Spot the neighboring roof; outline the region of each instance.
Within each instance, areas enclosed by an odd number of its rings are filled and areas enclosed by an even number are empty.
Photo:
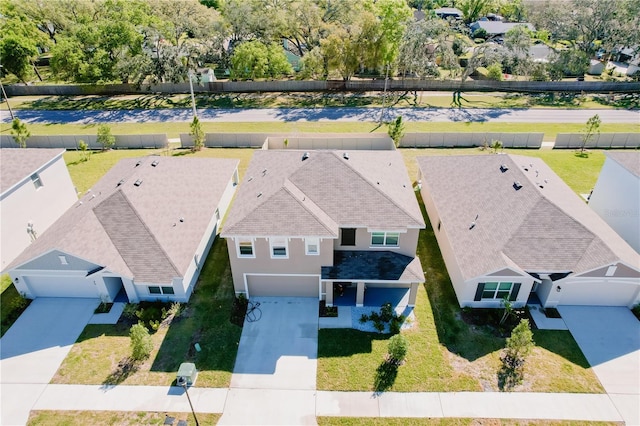
[[[37,172],[55,159],[61,157],[65,150],[59,149],[22,148],[4,148],[0,150],[0,194],[4,193],[25,179],[30,177],[33,173]]]
[[[605,155],[609,158],[617,163],[627,170],[635,176],[640,178],[640,152],[634,151],[605,151]]]
[[[534,32],[535,28],[532,24],[528,23],[518,23],[495,21],[477,21],[469,25],[471,30],[475,31],[480,28],[484,28],[488,35],[504,34],[513,28],[517,26],[523,25]]]
[[[443,7],[445,8],[439,8],[434,11],[437,16],[454,16],[463,17],[463,13],[460,9],[448,7]]]
[[[424,282],[424,274],[418,257],[411,257],[389,251],[334,251],[334,266],[322,266],[321,271],[322,279],[341,280],[360,280]]]
[[[340,227],[366,227],[383,230],[392,230],[406,228],[424,228],[424,222],[401,155],[398,151],[350,151],[346,160],[342,151],[308,151],[308,159],[302,160],[304,151],[292,150],[262,150],[256,151],[246,173],[226,222],[223,236],[249,236],[260,237],[280,235],[294,237],[313,236],[337,238]]]
[[[108,270],[134,279],[138,282],[157,283],[169,283],[174,278],[183,276],[192,260],[225,190],[237,167],[238,160],[226,159],[210,159],[149,156],[122,160],[117,164],[80,200],[21,254],[7,269],[14,268],[52,250],[59,250],[103,266]]]
[[[473,156],[418,157],[424,189],[432,196],[444,232],[446,232],[464,279],[474,278],[507,267],[515,267],[528,272],[555,272],[570,271],[576,274],[621,260],[635,267],[640,267],[640,256],[625,242],[562,181],[543,161],[537,158],[512,155],[479,155]],[[513,182],[519,182],[522,186],[517,191]],[[500,166],[504,164],[508,169],[503,172]]]

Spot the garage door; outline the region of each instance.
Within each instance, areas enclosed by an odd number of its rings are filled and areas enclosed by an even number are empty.
[[[254,275],[249,275],[246,277],[249,291],[249,297],[257,297],[261,296],[266,297],[274,296],[287,297],[319,297],[319,276],[296,276],[282,275],[276,276]]]
[[[88,280],[82,277],[53,277],[31,276],[24,278],[34,297],[66,297],[89,298],[99,298],[97,287],[92,280]]]
[[[607,282],[595,281],[591,282],[569,282],[562,285],[560,305],[583,305],[606,306],[627,306],[633,303],[639,287],[638,284],[627,282]]]

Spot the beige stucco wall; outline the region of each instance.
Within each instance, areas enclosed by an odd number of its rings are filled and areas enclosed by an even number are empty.
[[[341,246],[341,233],[339,238],[335,239],[333,248],[337,251],[344,250],[387,251],[392,251],[409,256],[414,257],[416,253],[416,249],[419,235],[419,229],[406,229],[406,232],[400,233],[399,242],[399,247],[371,247],[371,233],[365,228],[356,228],[356,246]],[[391,231],[398,231],[399,229],[388,230]]]
[[[62,156],[57,159],[39,171],[40,178],[43,186],[36,189],[29,176],[13,191],[5,193],[0,201],[0,233],[1,237],[0,264],[0,269],[4,270],[31,242],[31,238],[27,232],[27,226],[29,222],[33,223],[34,230],[40,235],[47,229],[69,208],[77,201],[77,195]]]
[[[271,259],[269,240],[265,238],[257,238],[254,242],[254,250],[255,258],[238,258],[235,239],[231,237],[227,239],[227,244],[235,291],[239,293],[245,291],[244,278],[244,273],[283,274],[320,274],[322,266],[333,266],[333,241],[329,239],[322,239],[320,243],[320,255],[306,255],[304,239],[298,238],[291,238],[288,242],[288,259]]]

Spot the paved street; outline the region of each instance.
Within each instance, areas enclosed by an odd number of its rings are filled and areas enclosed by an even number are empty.
[[[604,109],[594,109],[572,110],[566,109],[484,109],[430,108],[394,108],[385,111],[385,119],[388,120],[400,115],[407,121],[456,122],[485,122],[584,123],[595,114],[599,115],[603,123],[640,123],[640,111]],[[199,109],[198,114],[202,122],[306,122],[338,121],[349,122],[377,122],[380,118],[380,108],[358,108],[337,107],[329,108],[236,109]],[[16,110],[17,117],[26,122],[47,124],[54,123],[85,124],[116,122],[187,122],[192,120],[192,109],[148,109],[144,110],[101,110],[63,111],[41,110]],[[7,111],[2,111],[1,122],[6,123],[11,120]]]

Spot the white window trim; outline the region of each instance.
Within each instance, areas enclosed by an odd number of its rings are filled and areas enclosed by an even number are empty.
[[[387,248],[396,248],[400,247],[400,235],[401,233],[397,231],[388,231],[377,230],[373,231],[370,231],[370,248],[378,248],[382,247]],[[372,239],[373,241],[373,234],[376,233],[383,233],[384,235],[384,243],[379,245],[374,245]],[[391,245],[387,244],[387,235],[390,234],[397,234],[397,244],[393,245]]]
[[[235,239],[236,245],[237,257],[240,258],[254,258],[256,257],[255,252],[255,248],[254,239],[244,238],[237,238]],[[242,242],[249,242],[251,243],[252,251],[252,255],[241,254],[240,249],[240,243]]]
[[[272,259],[289,259],[288,239],[284,237],[270,237],[269,239],[270,251],[270,255]],[[281,247],[284,246],[285,250],[285,255],[283,256],[278,255],[274,255],[274,247]]]
[[[316,237],[307,237],[309,238],[305,238],[305,254],[307,255],[316,256],[320,254],[320,238]],[[310,242],[312,246],[313,245],[317,246],[317,251],[315,252],[310,252],[309,249]]]
[[[495,290],[493,290],[493,296],[491,297],[487,297],[481,296],[481,300],[500,300],[504,299],[502,297],[498,298],[497,295],[499,291],[506,291],[504,290],[500,290],[500,284],[510,284],[510,289],[509,287],[507,298],[510,298],[514,288],[515,284],[515,282],[503,281],[486,281],[484,282],[485,286],[483,290],[483,295],[485,291],[489,291],[490,290],[486,290],[486,284],[490,282],[497,282],[497,286]]]

